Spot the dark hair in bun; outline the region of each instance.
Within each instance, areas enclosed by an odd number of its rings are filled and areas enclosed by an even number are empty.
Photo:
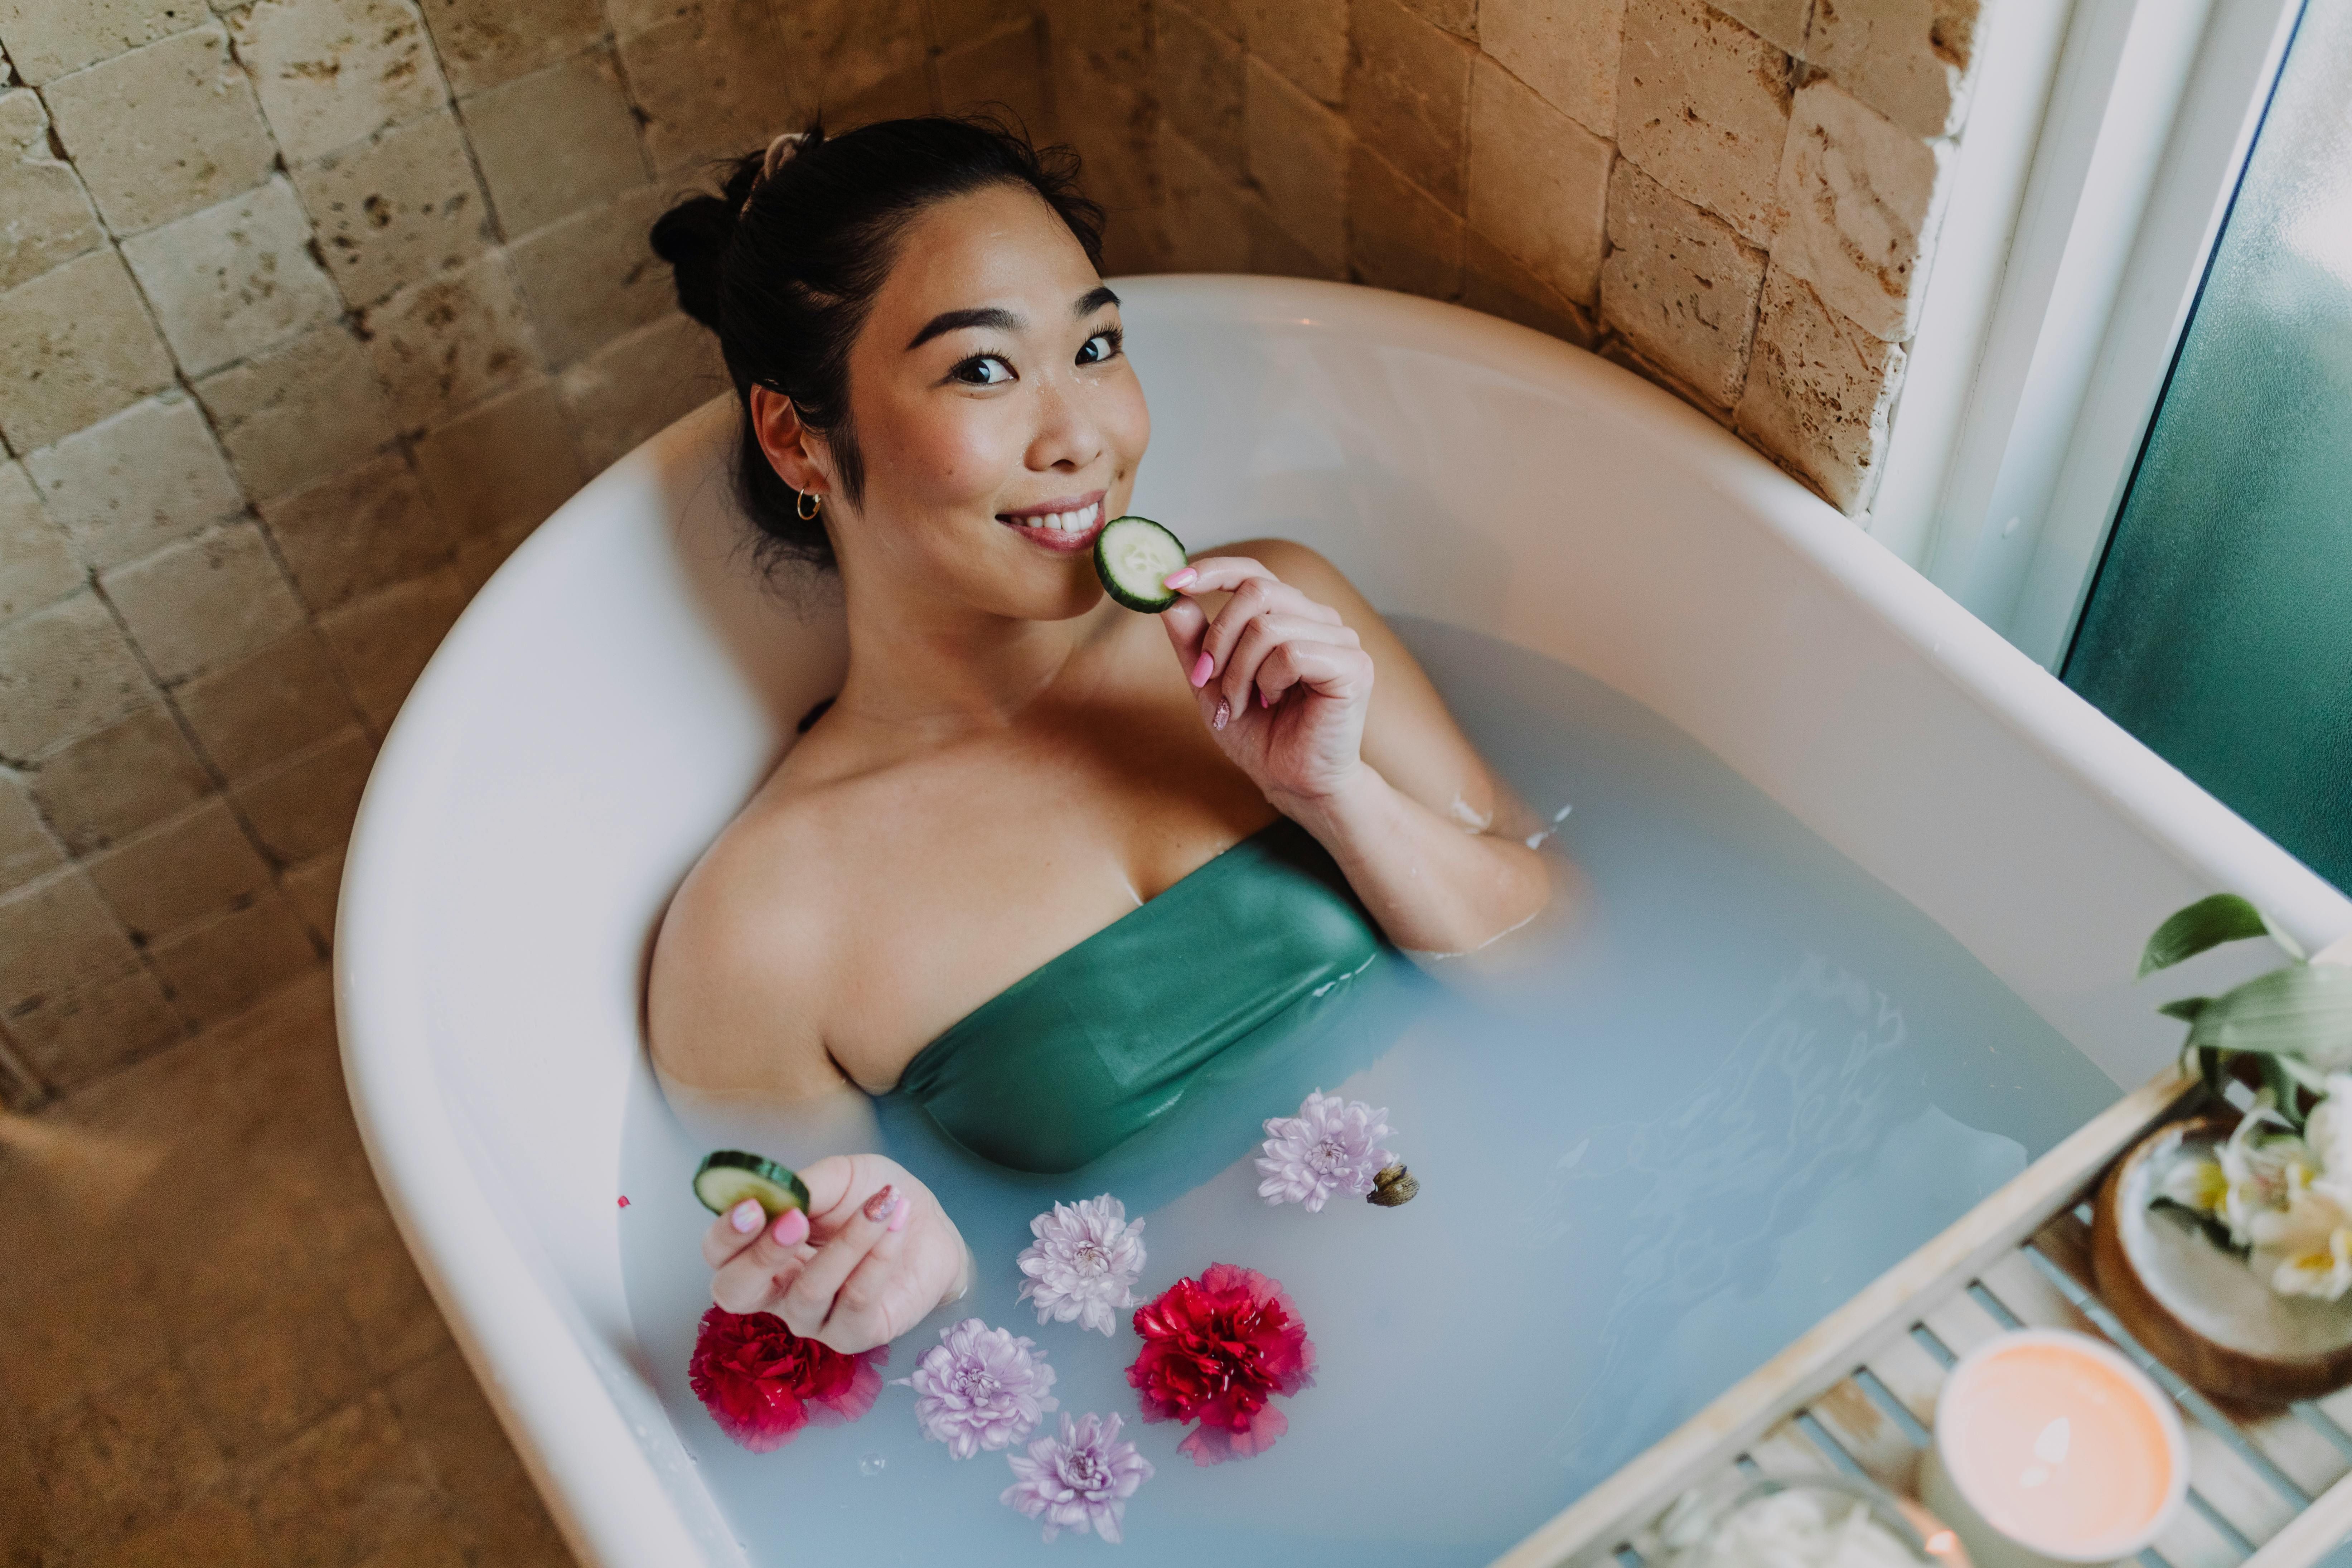
[[[895,259],[898,240],[909,222],[932,203],[1000,184],[1029,188],[1051,206],[1098,267],[1103,211],[1076,190],[1076,157],[1065,148],[1035,149],[1020,134],[987,120],[925,116],[872,123],[831,139],[816,124],[763,176],[767,154],[754,153],[730,164],[721,194],[689,196],[664,214],[651,228],[652,248],[672,266],[680,307],[716,333],[743,411],[737,470],[740,499],[759,530],[763,556],[831,567],[835,557],[821,518],[801,519],[798,494],[776,473],[760,445],[750,416],[749,389],[761,384],[790,396],[803,425],[826,436],[847,499],[862,498],[864,471],[848,411],[847,363],[851,346]]]

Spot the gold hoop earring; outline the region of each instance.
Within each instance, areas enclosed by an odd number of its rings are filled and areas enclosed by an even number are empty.
[[[799,492],[795,507],[797,516],[803,521],[814,520],[821,509],[822,500],[816,492]]]

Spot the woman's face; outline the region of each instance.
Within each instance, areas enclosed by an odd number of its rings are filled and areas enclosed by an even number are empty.
[[[826,495],[844,570],[990,613],[1033,620],[1066,619],[1093,607],[1102,592],[1090,563],[1093,540],[1107,520],[1123,514],[1150,429],[1143,394],[1122,349],[1118,302],[1064,223],[1026,187],[997,186],[934,205],[908,226],[895,264],[850,354],[848,403],[866,475],[863,498],[854,509]]]

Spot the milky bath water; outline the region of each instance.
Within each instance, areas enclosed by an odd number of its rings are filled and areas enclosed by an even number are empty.
[[[2116,1097],[2116,1086],[1932,922],[1654,713],[1565,667],[1465,629],[1406,617],[1396,624],[1476,744],[1543,819],[1569,808],[1545,848],[1577,863],[1589,904],[1507,980],[1430,980],[1396,963],[1370,973],[1343,1039],[1318,1041],[1291,1076],[1389,1110],[1390,1145],[1422,1183],[1417,1199],[1394,1210],[1340,1196],[1317,1215],[1256,1196],[1259,1121],[1297,1113],[1299,1088],[1278,1072],[1213,1104],[1191,1104],[1096,1168],[1060,1178],[1009,1174],[963,1154],[901,1101],[880,1103],[883,1148],[935,1189],[980,1260],[971,1295],[894,1343],[886,1377],[902,1377],[947,1323],[971,1315],[1034,1339],[1064,1412],[1118,1414],[1157,1472],[1127,1508],[1124,1545],[1067,1535],[1052,1546],[998,1497],[1013,1478],[1001,1452],[958,1462],[918,1432],[910,1389],[888,1386],[868,1416],[758,1456],[735,1447],[700,1410],[686,1372],[709,1285],[698,1242],[709,1219],[688,1185],[702,1153],[640,1074],[624,1136],[623,1269],[638,1342],[679,1436],[757,1564],[995,1564],[1112,1553],[1129,1564],[1482,1564],[1651,1444]],[[1318,1350],[1314,1385],[1282,1404],[1289,1432],[1260,1458],[1199,1468],[1175,1449],[1186,1427],[1140,1424],[1124,1373],[1140,1342],[1037,1321],[1016,1299],[1031,1215],[1108,1190],[1145,1223],[1144,1297],[1218,1260],[1259,1269],[1286,1285]]]

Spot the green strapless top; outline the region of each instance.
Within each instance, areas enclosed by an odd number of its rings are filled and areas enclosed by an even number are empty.
[[[954,1024],[909,1063],[898,1089],[959,1144],[998,1165],[1045,1174],[1068,1172],[1093,1162],[1166,1115],[1206,1069],[1229,1077],[1319,1031],[1314,1026],[1391,952],[1326,849],[1289,818],[1278,818],[1134,910],[1030,973]],[[1287,1115],[1287,1104],[1259,1112]]]

